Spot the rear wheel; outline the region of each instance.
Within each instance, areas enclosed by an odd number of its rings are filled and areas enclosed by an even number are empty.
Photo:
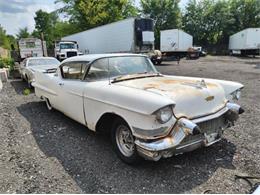
[[[135,139],[129,127],[126,123],[126,122],[121,119],[117,119],[112,127],[111,136],[113,147],[117,155],[118,155],[120,159],[129,164],[134,164],[140,161],[141,158],[139,156],[136,149],[135,143]]]
[[[25,75],[25,81],[27,82],[28,88],[32,89],[30,88],[32,88],[31,81],[30,83],[29,79],[27,75]]]
[[[28,84],[28,88],[31,89],[33,88],[32,83],[28,81],[27,84]]]

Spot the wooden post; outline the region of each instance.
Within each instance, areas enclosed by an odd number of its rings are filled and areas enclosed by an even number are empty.
[[[41,33],[41,44],[42,48],[43,56],[46,57],[44,46],[44,35],[42,31]]]

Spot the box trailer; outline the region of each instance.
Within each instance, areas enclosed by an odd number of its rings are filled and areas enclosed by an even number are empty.
[[[64,37],[60,40],[67,40],[76,41],[79,46],[79,51],[85,54],[110,53],[147,53],[154,50],[154,45],[154,31],[153,33],[154,25],[152,19],[144,18],[130,18],[105,25],[88,30],[78,33]]]
[[[169,29],[171,30],[166,30],[160,31],[160,49],[164,56],[173,56],[181,58],[182,57],[188,57],[193,58],[199,57],[199,52],[194,49],[192,49],[193,47],[193,37],[187,33],[179,29]]]
[[[235,54],[246,55],[260,55],[260,28],[249,28],[235,34],[231,36],[230,35],[229,44],[229,50],[231,55]]]
[[[23,38],[18,41],[19,53],[21,61],[22,60],[28,57],[40,57],[47,56],[47,52],[46,43],[45,41],[41,41],[40,39],[36,38]]]

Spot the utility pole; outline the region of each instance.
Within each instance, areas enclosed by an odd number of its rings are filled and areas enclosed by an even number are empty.
[[[42,31],[41,33],[41,44],[42,48],[43,56],[46,57],[44,45],[44,35]]]

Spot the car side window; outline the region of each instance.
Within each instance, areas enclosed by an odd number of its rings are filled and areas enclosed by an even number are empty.
[[[89,63],[87,62],[70,62],[66,63],[61,66],[61,70],[62,76],[64,79],[81,80],[83,77],[83,76],[89,65]]]
[[[108,58],[102,58],[104,59],[99,59],[94,62],[91,66],[89,71],[86,77],[86,80],[90,81],[94,81],[101,80],[108,78],[108,71],[109,73],[108,64]]]

